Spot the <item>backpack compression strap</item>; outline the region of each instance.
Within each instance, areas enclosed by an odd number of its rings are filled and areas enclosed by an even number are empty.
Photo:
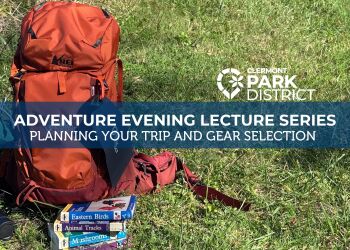
[[[177,164],[178,168],[177,171],[183,170],[185,175],[186,181],[190,189],[199,197],[203,199],[206,199],[210,201],[215,200],[222,202],[224,205],[239,209],[243,211],[249,211],[250,207],[251,204],[235,199],[229,196],[224,194],[213,188],[207,186],[200,182],[199,178],[191,172],[189,168],[180,160],[177,158]]]
[[[123,64],[121,59],[117,58],[116,62],[117,64],[118,73],[118,77],[117,94],[117,99],[119,102],[123,101]]]

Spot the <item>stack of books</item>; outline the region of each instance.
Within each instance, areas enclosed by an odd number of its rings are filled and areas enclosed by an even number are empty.
[[[51,240],[51,249],[57,250],[66,249],[87,249],[91,250],[116,249],[126,246],[128,241],[126,225],[127,221],[133,218],[136,206],[136,196],[126,196],[106,199],[94,202],[86,203],[69,204],[62,210],[57,219],[53,224],[49,224],[49,232]]]

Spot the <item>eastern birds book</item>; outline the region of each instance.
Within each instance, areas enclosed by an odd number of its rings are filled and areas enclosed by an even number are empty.
[[[126,223],[125,221],[121,222],[101,221],[82,221],[62,222],[58,220],[57,219],[54,223],[54,231],[57,232],[107,232],[126,231]]]
[[[136,196],[132,195],[131,196],[111,198],[106,199],[94,202],[85,203],[69,204],[64,208],[60,214],[60,222],[83,221],[122,221],[132,219],[135,210],[136,202]]]
[[[104,242],[115,241],[113,242],[124,240],[127,238],[127,233],[122,231],[118,232],[103,233],[95,232],[55,232],[53,229],[53,225],[49,223],[49,232],[51,240],[51,249],[69,249],[77,247],[90,245],[98,243]]]

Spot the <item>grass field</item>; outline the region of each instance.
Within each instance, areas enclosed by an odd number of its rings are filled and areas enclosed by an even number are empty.
[[[349,73],[350,43],[350,4],[348,0],[238,0],[234,1],[222,0],[124,0],[116,1],[84,1],[103,7],[115,16],[122,28],[120,55],[125,64],[125,93],[127,101],[228,101],[217,89],[215,80],[218,72],[227,67],[246,69],[250,67],[287,67],[291,73],[298,75],[298,83],[300,87],[317,89],[315,101],[350,101]],[[246,149],[187,149],[174,151],[208,184],[240,199],[246,199],[253,203],[252,210],[246,213],[225,207],[218,203],[202,203],[193,196],[181,179],[165,188],[163,192],[140,197],[136,216],[129,228],[134,249],[350,249],[350,156],[348,150]],[[4,195],[0,199],[0,208],[6,210],[17,223],[16,236],[10,242],[0,242],[0,249],[48,249],[48,240],[45,218],[52,221],[58,211],[54,209],[44,210],[42,215],[34,205],[15,209],[12,198]],[[4,98],[9,92],[8,73],[10,64],[18,38],[20,21],[23,15],[34,2],[30,1],[1,0],[0,13],[0,95]],[[148,150],[150,154],[159,150]]]

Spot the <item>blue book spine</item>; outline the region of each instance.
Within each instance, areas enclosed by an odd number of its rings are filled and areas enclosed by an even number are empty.
[[[69,212],[69,221],[103,221],[120,220],[120,213],[119,213],[112,211],[103,211],[89,212],[85,212],[71,211],[73,212]]]
[[[126,238],[126,232],[118,232],[115,236],[111,236],[108,234],[103,234],[95,232],[88,233],[86,234],[74,235],[70,235],[69,238],[69,247],[71,248],[85,245],[89,245],[108,241],[113,240],[121,240]]]
[[[129,219],[133,218],[132,217],[132,212],[130,211],[116,211],[118,212],[108,211],[104,212],[100,211],[102,212],[69,212],[69,221],[121,221]]]
[[[104,207],[99,208],[100,211],[92,211],[98,209],[91,209],[89,212],[89,207],[92,203],[74,204],[70,204],[66,206],[63,210],[60,215],[60,219],[62,222],[81,221],[122,221],[132,219],[135,210],[136,202],[136,196],[130,196],[129,205],[125,210],[116,209],[109,207],[103,209]],[[110,211],[106,209],[111,209]],[[103,201],[98,202],[104,202]]]
[[[71,248],[80,246],[93,244],[111,240],[111,239],[110,235],[104,234],[92,233],[90,234],[80,235],[74,236],[70,236],[69,239],[69,247]]]

